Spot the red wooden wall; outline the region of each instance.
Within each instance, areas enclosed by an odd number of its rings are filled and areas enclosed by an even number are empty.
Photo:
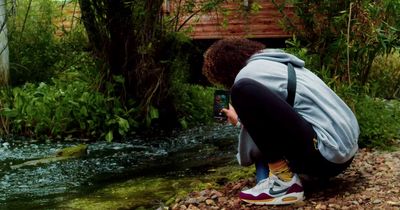
[[[227,9],[228,15],[224,16],[223,14],[214,11],[206,14],[197,15],[192,18],[185,27],[191,26],[191,32],[190,34],[193,39],[220,39],[220,38],[236,36],[250,38],[287,38],[293,36],[282,29],[282,23],[283,15],[272,2],[271,0],[257,0],[257,2],[262,8],[257,12],[252,12],[243,5],[246,0],[233,2],[231,1],[224,3],[223,7]],[[295,22],[294,8],[290,5],[286,5],[283,11],[290,18]],[[164,11],[169,11],[171,15],[174,10],[174,0],[165,0]],[[181,17],[181,22],[183,22],[188,16]],[[250,6],[253,0],[248,0]],[[279,4],[283,0],[276,0]],[[224,19],[227,23],[223,27]]]

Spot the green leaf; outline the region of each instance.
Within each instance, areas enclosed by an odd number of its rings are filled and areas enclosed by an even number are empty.
[[[125,80],[123,76],[119,75],[117,76],[113,76],[114,81],[118,82],[116,83],[124,84]]]
[[[129,122],[125,119],[121,117],[118,117],[119,131],[120,134],[123,135],[127,132],[128,132],[130,125],[129,127]]]
[[[261,4],[257,3],[258,2],[253,2],[251,5],[251,9],[252,13],[258,13],[262,8]]]
[[[150,108],[150,114],[149,112],[150,116],[150,120],[156,119],[159,118],[159,114],[158,109],[153,107],[152,105]]]
[[[80,114],[85,117],[87,117],[88,116],[88,112],[85,106],[82,106],[80,109]]]
[[[114,132],[110,131],[106,134],[105,138],[107,142],[111,142],[113,139],[113,133]]]
[[[188,125],[185,119],[186,118],[183,118],[179,120],[179,122],[182,128],[185,129],[189,126]]]
[[[15,110],[7,108],[2,109],[4,110],[0,110],[0,115],[2,115],[8,117],[14,118],[14,117],[18,116],[18,112]]]

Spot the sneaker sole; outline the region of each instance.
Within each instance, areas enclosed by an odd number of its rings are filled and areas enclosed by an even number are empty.
[[[251,204],[262,205],[283,205],[295,203],[300,201],[304,200],[304,192],[300,192],[298,193],[291,193],[287,195],[285,195],[281,197],[274,198],[263,200],[256,200],[240,199],[243,201]]]

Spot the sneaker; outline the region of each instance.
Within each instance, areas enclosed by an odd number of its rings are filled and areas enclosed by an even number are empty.
[[[287,182],[281,180],[276,176],[271,173],[268,178],[261,181],[254,187],[250,189],[241,192],[239,196],[242,201],[253,204],[262,205],[278,205],[289,204],[304,200],[304,193],[302,185],[299,178],[296,173],[291,180]]]

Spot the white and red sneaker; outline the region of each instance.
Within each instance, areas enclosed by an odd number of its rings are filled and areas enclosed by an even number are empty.
[[[239,194],[240,199],[245,202],[260,205],[280,205],[289,204],[304,200],[304,191],[300,180],[297,174],[294,174],[291,180],[287,182],[281,180],[276,176],[271,173],[269,177],[261,181],[254,187],[250,189],[243,191]]]

